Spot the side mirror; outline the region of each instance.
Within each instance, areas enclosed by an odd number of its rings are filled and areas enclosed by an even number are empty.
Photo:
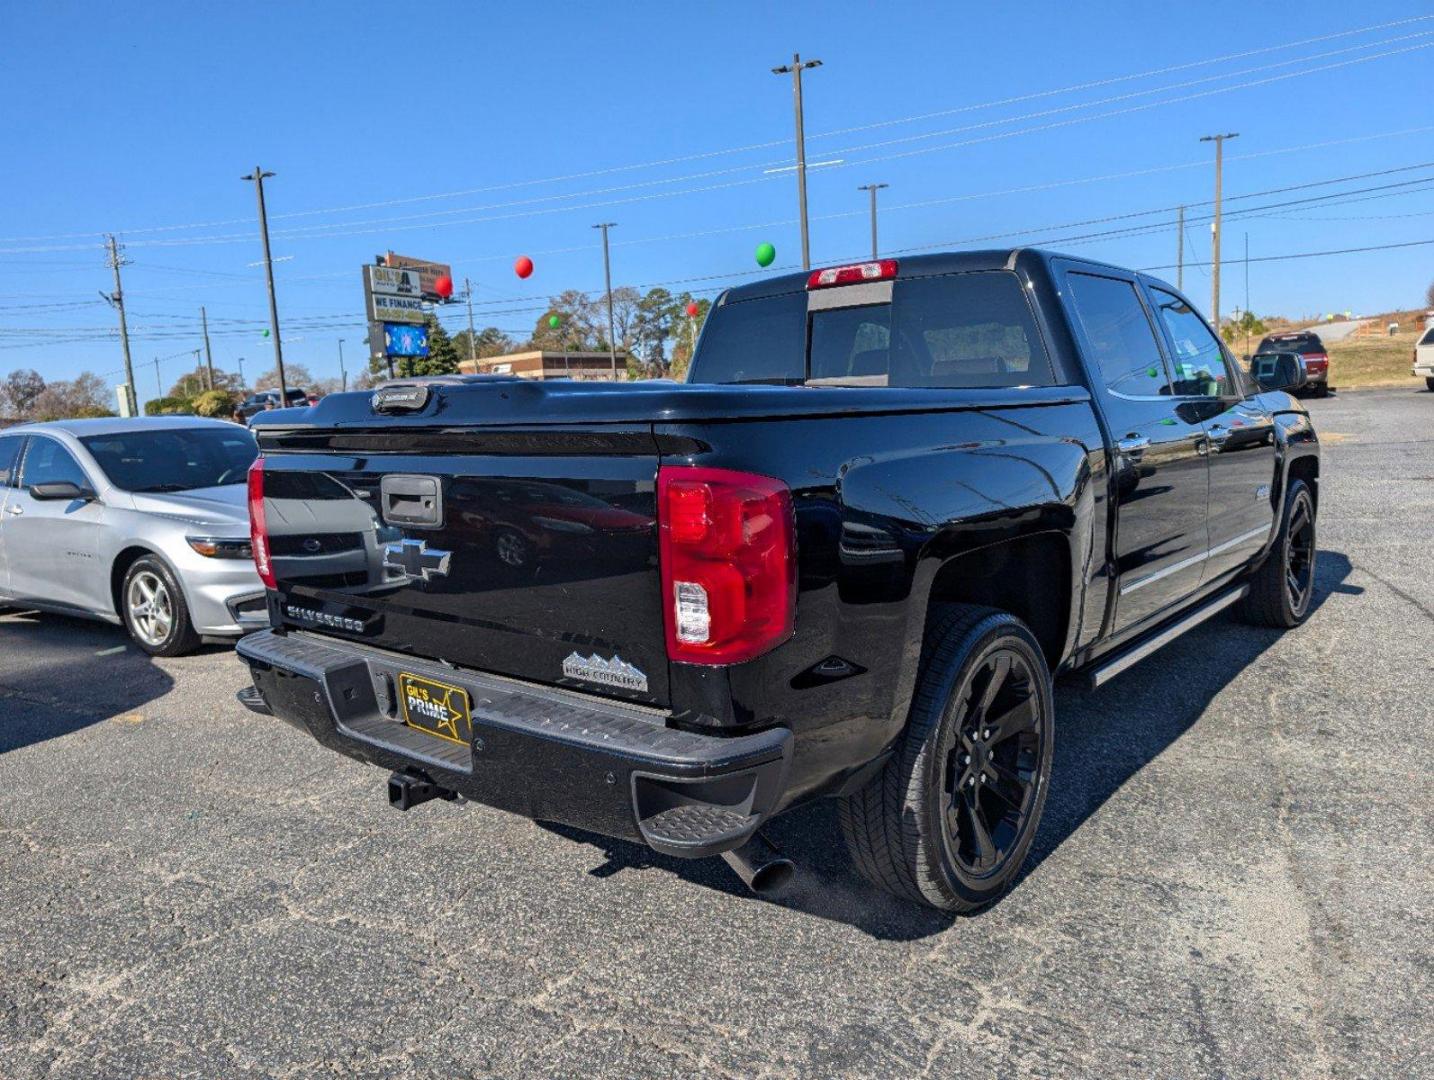
[[[38,500],[58,500],[71,501],[75,500],[92,501],[97,497],[96,492],[86,486],[82,486],[68,481],[42,483],[30,485],[28,489],[31,496]]]
[[[1262,390],[1294,392],[1307,382],[1307,373],[1303,357],[1297,354],[1257,355],[1251,360],[1250,371]]]

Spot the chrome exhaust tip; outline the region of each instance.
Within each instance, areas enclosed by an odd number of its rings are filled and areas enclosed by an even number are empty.
[[[721,856],[748,887],[755,893],[762,896],[772,896],[780,893],[789,885],[795,875],[795,865],[759,833],[755,833],[745,844],[735,849],[723,852]]]

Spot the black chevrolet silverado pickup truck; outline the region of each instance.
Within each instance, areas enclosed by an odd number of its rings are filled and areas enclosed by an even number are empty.
[[[1292,628],[1308,615],[1313,587],[1319,447],[1306,410],[1285,391],[1306,379],[1295,356],[1244,371],[1178,291],[1140,273],[1029,249],[883,260],[773,278],[727,290],[714,304],[685,384],[553,382],[474,376],[392,384],[257,418],[261,455],[250,475],[253,553],[267,587],[271,629],[240,641],[255,684],[240,699],[305,731],[329,748],[391,771],[388,797],[398,807],[458,796],[692,858],[722,853],[759,890],[791,872],[757,832],[769,817],[817,797],[837,797],[844,835],[859,871],[900,898],[968,912],[998,897],[1020,869],[1047,798],[1054,733],[1053,674],[1080,673],[1096,686],[1231,604],[1260,625]]]

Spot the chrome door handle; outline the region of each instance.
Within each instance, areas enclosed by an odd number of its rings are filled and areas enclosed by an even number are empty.
[[[1128,436],[1117,441],[1116,446],[1121,453],[1130,454],[1140,453],[1150,447],[1150,438],[1142,436]]]
[[[1207,439],[1214,448],[1218,450],[1229,437],[1232,433],[1230,429],[1226,428],[1221,425],[1212,425],[1206,432]]]
[[[24,511],[22,506],[17,505],[13,505],[6,508],[9,513],[13,515],[21,515]]]

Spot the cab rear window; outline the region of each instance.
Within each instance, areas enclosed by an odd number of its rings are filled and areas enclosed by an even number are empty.
[[[1053,381],[1052,370],[1029,305],[1016,276],[1004,270],[896,279],[889,302],[807,311],[807,293],[795,293],[719,306],[713,313],[701,341],[690,381],[714,383],[767,382],[819,385],[966,388],[1048,385]]]

